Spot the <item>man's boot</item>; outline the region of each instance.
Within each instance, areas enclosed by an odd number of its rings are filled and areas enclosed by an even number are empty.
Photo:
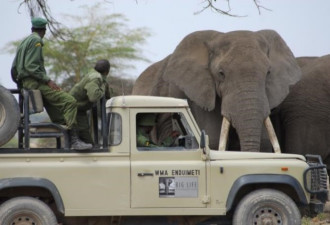
[[[70,141],[71,149],[80,150],[84,150],[91,149],[93,147],[92,144],[90,144],[86,143],[79,139],[79,138],[75,130],[69,130]]]

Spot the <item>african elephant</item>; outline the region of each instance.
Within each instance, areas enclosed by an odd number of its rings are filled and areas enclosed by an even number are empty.
[[[320,58],[318,57],[297,57],[296,59],[298,64],[301,69],[307,65],[311,64],[314,60]]]
[[[280,106],[281,136],[281,146],[283,152],[303,154],[319,154],[330,167],[330,81],[330,55],[326,55],[322,57],[316,57],[305,63],[302,69],[302,78],[290,90],[290,92]]]
[[[186,36],[178,45],[172,54],[147,68],[138,78],[133,88],[132,94],[144,95],[167,96],[187,99],[193,114],[200,128],[205,129],[209,136],[210,147],[214,149],[218,148],[220,128],[223,116],[227,118],[238,134],[241,151],[259,151],[264,120],[270,113],[271,109],[279,105],[289,92],[289,86],[297,82],[301,77],[301,71],[291,51],[279,34],[272,30],[262,30],[257,32],[245,31],[236,31],[225,33],[210,30],[193,32]]]

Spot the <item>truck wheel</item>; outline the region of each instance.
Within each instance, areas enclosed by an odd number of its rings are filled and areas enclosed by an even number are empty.
[[[301,216],[299,211],[296,205],[292,199],[285,194],[279,191],[271,189],[260,189],[252,192],[243,198],[238,205],[234,213],[233,221],[233,225],[276,225],[301,225]]]
[[[20,225],[56,225],[58,224],[55,216],[51,209],[43,202],[34,198],[30,197],[18,197],[9,200],[3,203],[0,207],[0,218],[1,224],[6,224],[13,225],[11,224]]]
[[[17,130],[19,124],[20,118],[20,113],[19,106],[15,98],[10,92],[10,91],[0,85],[0,146],[1,146],[7,143],[15,134]]]

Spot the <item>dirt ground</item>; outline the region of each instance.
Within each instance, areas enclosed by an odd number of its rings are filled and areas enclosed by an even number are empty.
[[[319,214],[315,217],[311,218],[305,217],[302,218],[302,225],[330,225],[330,202],[327,202],[325,206],[324,213]]]
[[[330,213],[322,213],[317,216],[313,218],[309,218],[303,217],[302,220],[302,225],[330,225]]]

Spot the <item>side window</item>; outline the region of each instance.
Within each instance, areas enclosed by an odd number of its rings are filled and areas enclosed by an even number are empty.
[[[198,144],[195,137],[184,116],[182,113],[138,113],[136,116],[136,125],[137,123],[136,132],[137,148],[142,151],[145,150],[185,150],[194,149],[198,148]]]
[[[122,120],[120,115],[116,113],[108,113],[107,115],[108,121],[109,133],[108,140],[108,144],[111,146],[118,145],[121,143],[122,139]]]

